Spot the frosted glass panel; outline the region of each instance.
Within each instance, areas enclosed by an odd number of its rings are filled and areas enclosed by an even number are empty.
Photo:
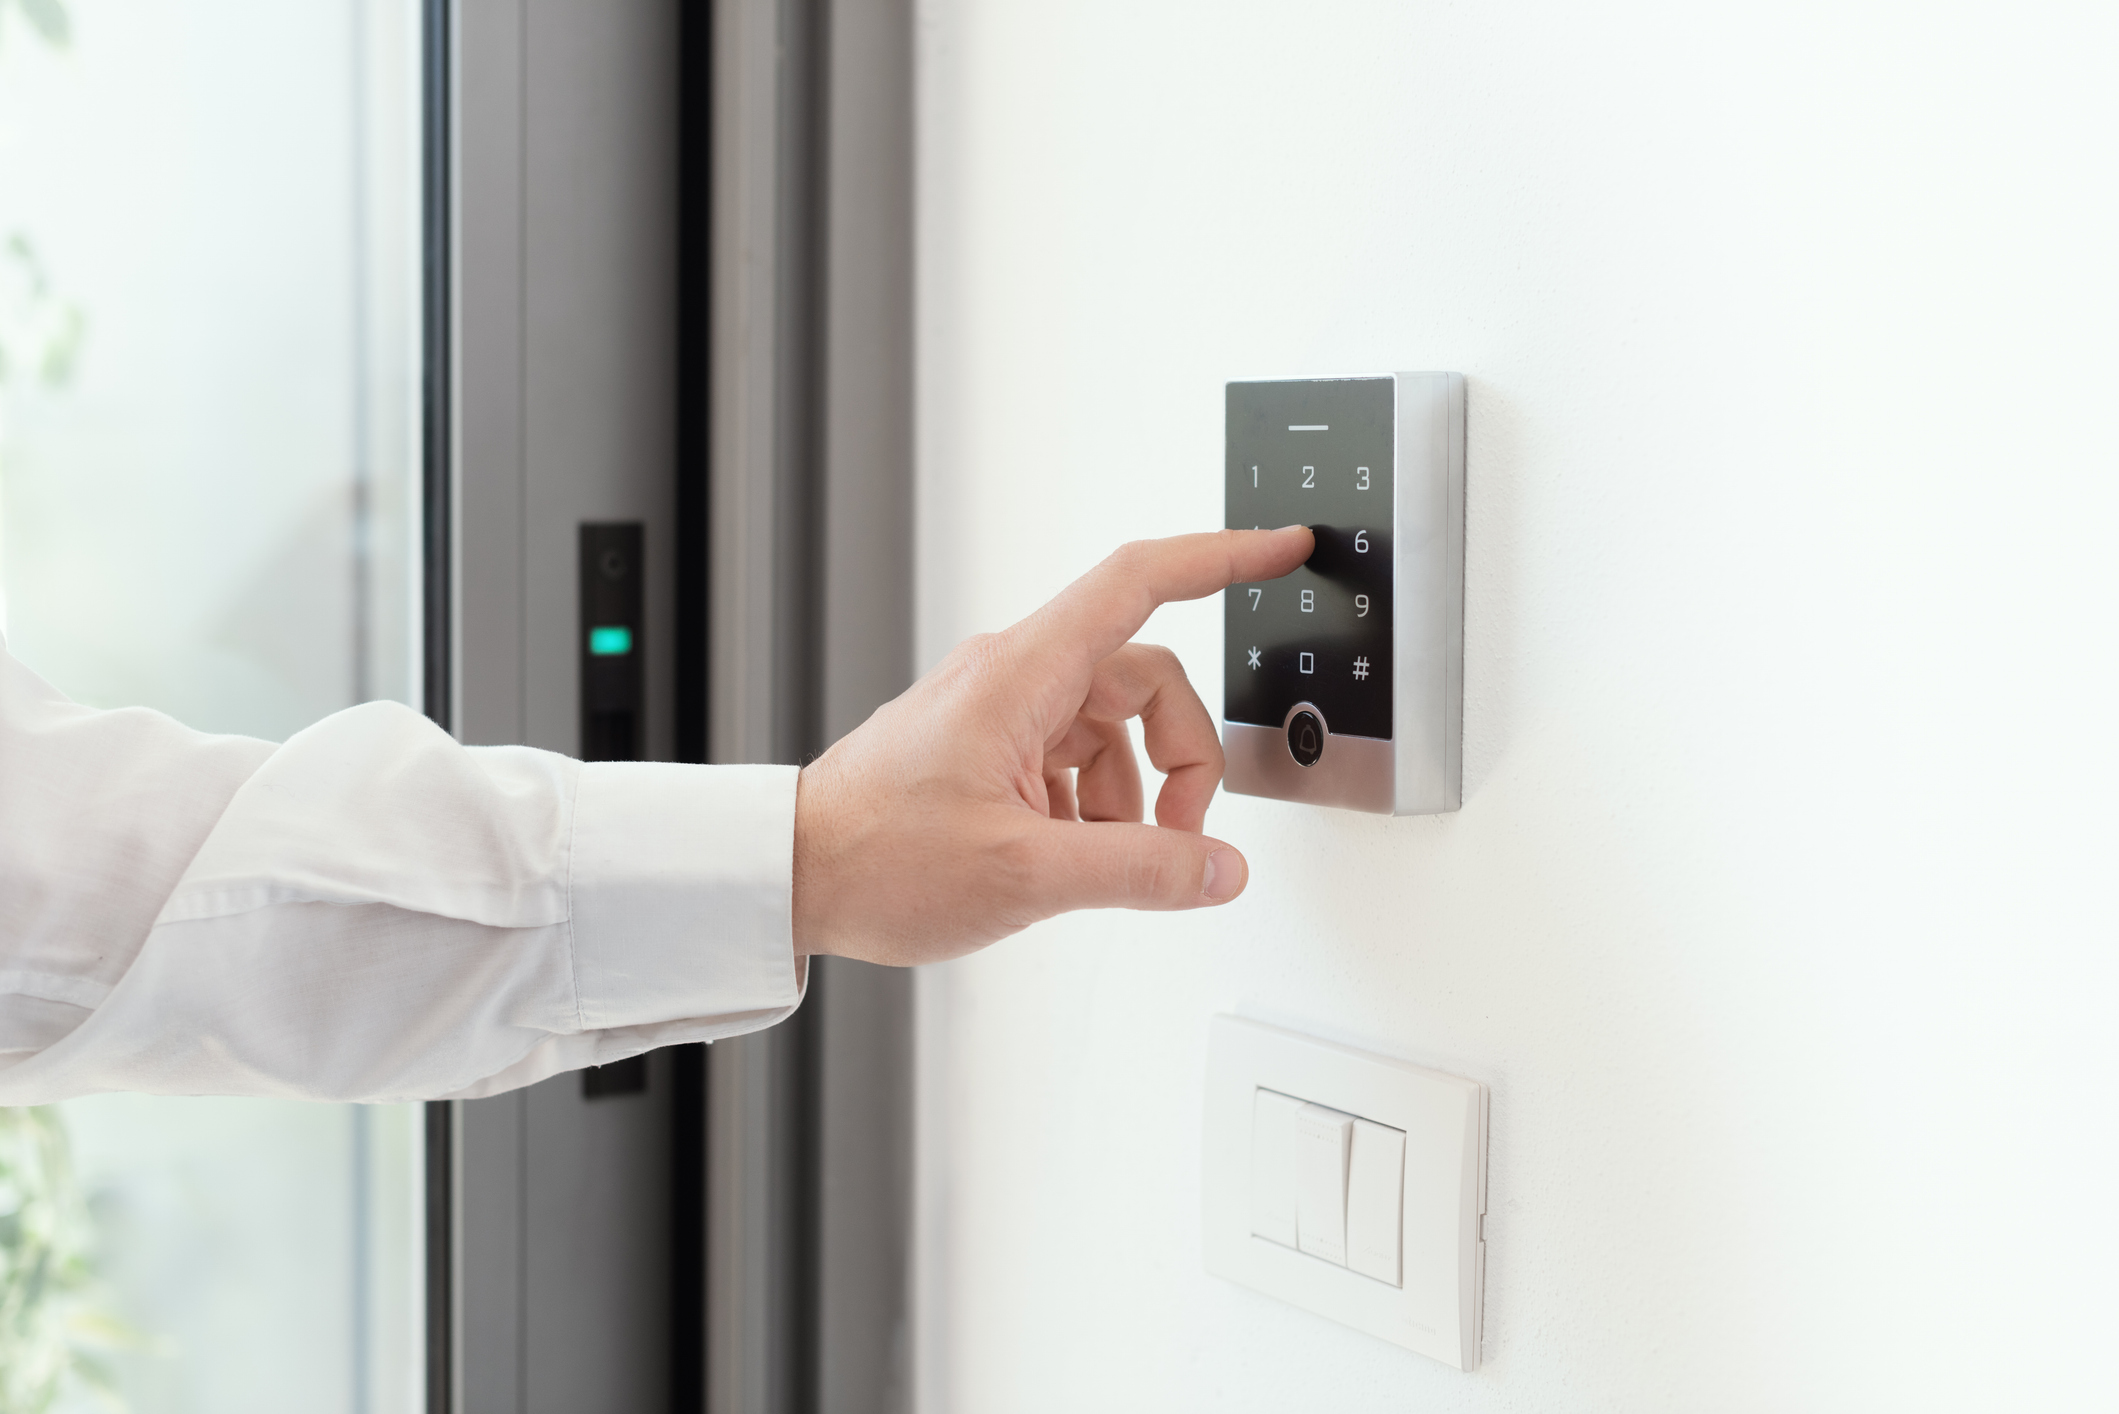
[[[0,0],[0,626],[13,653],[77,701],[157,707],[198,728],[282,739],[325,714],[368,698],[418,699],[419,101],[417,0]],[[0,1112],[0,1412],[126,1408],[140,1414],[409,1414],[421,1404],[418,1109],[104,1095],[39,1111]]]
[[[108,1347],[116,1385],[138,1413],[273,1411],[386,1411],[407,1414],[420,1407],[419,1107],[345,1106],[228,1099],[182,1099],[113,1095],[75,1101],[59,1106],[95,1232],[102,1308],[125,1329]]]
[[[99,705],[152,705],[201,728],[281,738],[353,700],[411,696],[416,600],[412,571],[418,324],[416,7],[407,0],[67,0],[64,43],[48,42],[26,18],[56,4],[0,3],[0,608],[11,650],[68,694]]]

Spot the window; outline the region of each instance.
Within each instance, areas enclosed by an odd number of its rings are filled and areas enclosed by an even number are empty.
[[[419,702],[419,5],[400,0],[0,0],[0,628],[16,656],[79,701],[157,707],[198,728],[281,739],[331,711],[373,697]],[[102,1367],[124,1407],[146,1414],[413,1410],[421,1392],[420,1122],[417,1107],[109,1096],[0,1115],[0,1284],[28,1280],[18,1262],[35,1243],[66,1280],[44,1282],[39,1318],[0,1336],[0,1407],[44,1408],[36,1381],[57,1381],[59,1409],[100,1407],[88,1389]]]

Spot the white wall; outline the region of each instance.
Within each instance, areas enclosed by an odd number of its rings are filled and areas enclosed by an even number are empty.
[[[2113,1406],[2118,912],[2119,462],[2119,104],[2109,7],[1141,3],[923,0],[921,43],[921,659],[1023,614],[1119,541],[1219,524],[1222,380],[1232,375],[1450,368],[1470,378],[1465,809],[1450,818],[1392,820],[1224,797],[1209,826],[1249,852],[1251,891],[1223,912],[1064,919],[923,979],[921,1379],[936,1411],[2076,1409]],[[1493,1087],[1486,1366],[1468,1377],[1203,1274],[1196,1223],[1206,1021],[1230,1010],[1479,1078]],[[1168,608],[1150,626],[1219,703],[1218,604]]]

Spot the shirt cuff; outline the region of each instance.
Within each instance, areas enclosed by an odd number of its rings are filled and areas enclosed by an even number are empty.
[[[803,977],[793,958],[791,924],[792,859],[797,767],[607,762],[582,765],[576,795],[569,889],[574,977],[581,1027],[591,1031],[791,1009],[801,1001]]]

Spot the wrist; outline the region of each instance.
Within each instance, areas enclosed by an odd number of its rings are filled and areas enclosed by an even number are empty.
[[[835,874],[827,801],[830,791],[814,762],[798,773],[793,844],[791,915],[793,952],[797,959],[833,951],[828,944],[831,896]]]

